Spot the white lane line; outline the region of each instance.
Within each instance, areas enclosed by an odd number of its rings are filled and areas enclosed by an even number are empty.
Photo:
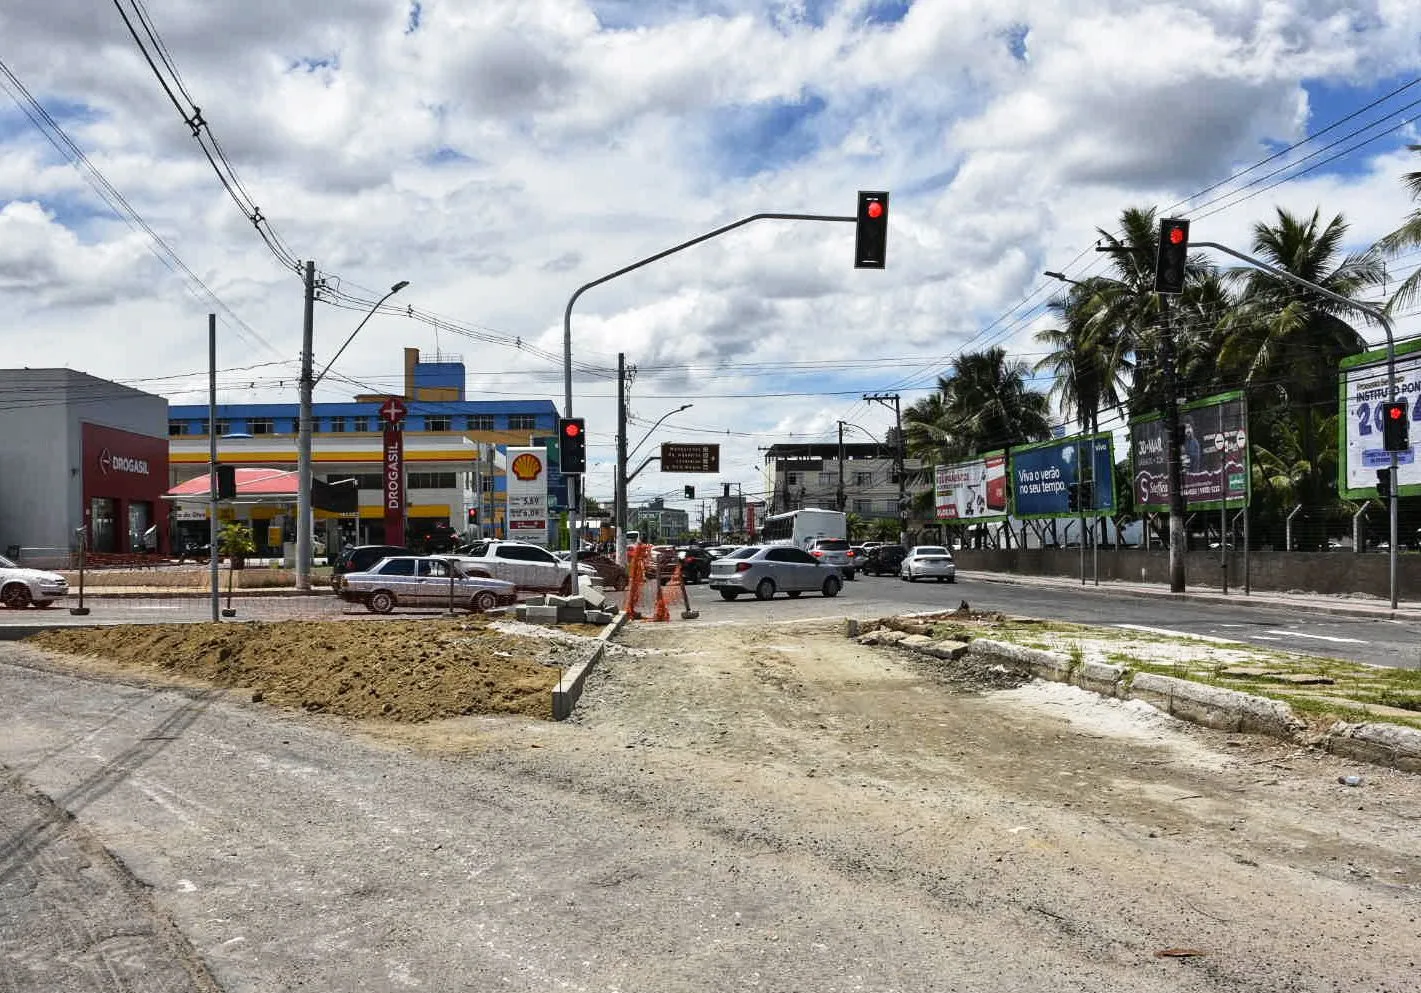
[[[1286,640],[1282,638],[1272,637],[1265,635],[1251,635],[1251,640],[1261,640],[1271,642],[1280,642]]]
[[[1320,635],[1294,631],[1278,630],[1269,630],[1268,634],[1280,635],[1286,637],[1304,638],[1342,644],[1355,644],[1364,645],[1369,643],[1365,640],[1350,638]]]
[[[1134,624],[1118,624],[1114,626],[1123,629],[1139,631],[1173,637],[1201,640],[1223,644],[1240,644],[1239,639],[1224,638],[1170,629]]]

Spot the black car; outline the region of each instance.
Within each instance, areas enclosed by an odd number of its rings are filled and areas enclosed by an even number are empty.
[[[338,592],[341,586],[340,578],[344,573],[366,571],[377,562],[389,556],[405,556],[413,553],[405,547],[389,545],[360,545],[345,547],[335,559],[332,565],[332,585]]]
[[[880,545],[869,549],[866,557],[859,566],[860,571],[871,575],[897,574],[903,560],[907,554],[907,549],[901,545]]]
[[[690,546],[678,550],[684,581],[688,583],[699,583],[704,582],[709,578],[711,565],[714,559],[706,549],[700,546]]]

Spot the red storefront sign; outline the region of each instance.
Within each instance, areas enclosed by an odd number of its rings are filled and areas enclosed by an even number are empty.
[[[405,477],[403,459],[403,434],[398,427],[388,425],[383,434],[383,498],[386,544],[401,546],[405,545]]]
[[[86,422],[81,426],[82,467],[81,471],[85,526],[91,548],[117,552],[137,552],[145,534],[155,527],[156,551],[169,552],[168,517],[171,506],[161,498],[169,487],[168,438],[156,438]]]

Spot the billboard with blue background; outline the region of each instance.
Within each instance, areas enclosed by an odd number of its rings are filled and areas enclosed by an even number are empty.
[[[1099,433],[1013,448],[1010,452],[1010,468],[1013,515],[1022,519],[1074,517],[1080,513],[1070,507],[1070,486],[1083,480],[1088,484],[1094,481],[1094,487],[1087,486],[1086,513],[1090,515],[1114,515],[1115,507],[1113,439],[1110,433]],[[1086,465],[1084,473],[1080,472],[1082,463]]]

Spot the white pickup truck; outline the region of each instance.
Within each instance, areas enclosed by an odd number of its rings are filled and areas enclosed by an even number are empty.
[[[571,589],[569,566],[553,553],[540,546],[522,541],[490,539],[476,542],[451,556],[459,561],[465,573],[476,576],[481,575],[514,583],[521,590],[567,593]]]

